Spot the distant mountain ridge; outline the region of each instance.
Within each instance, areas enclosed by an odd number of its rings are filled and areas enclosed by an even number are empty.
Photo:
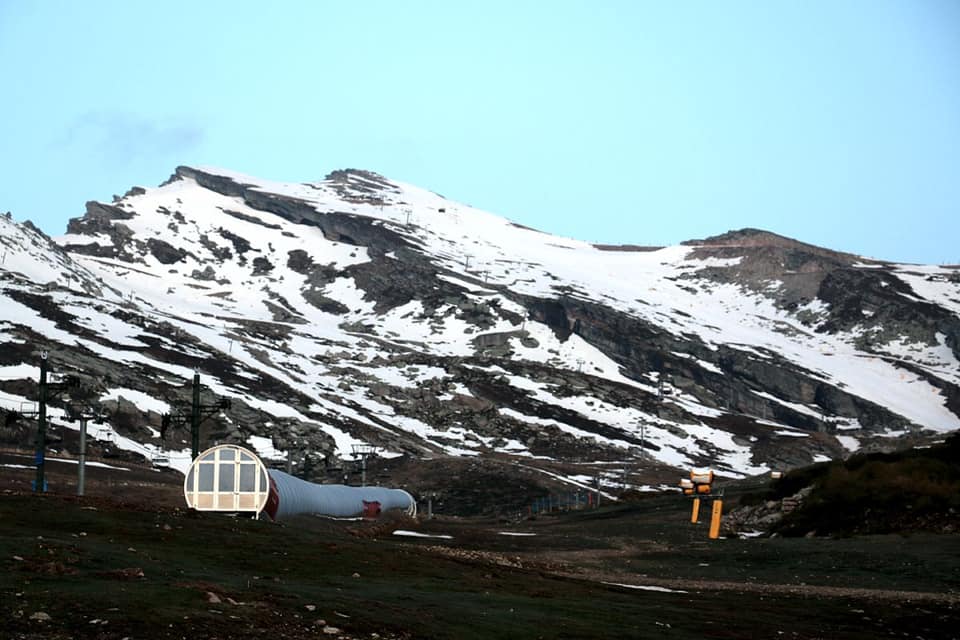
[[[5,260],[0,271],[0,402],[9,408],[30,399],[38,350],[49,349],[61,370],[82,376],[92,397],[115,408],[114,440],[147,454],[158,450],[159,414],[187,396],[185,385],[197,368],[211,393],[233,398],[233,409],[204,426],[204,441],[244,442],[271,456],[291,455],[302,475],[320,474],[358,444],[377,444],[387,455],[488,457],[549,466],[573,484],[597,474],[609,484],[620,482],[609,463],[627,460],[670,476],[677,467],[710,466],[729,474],[757,473],[844,455],[856,449],[929,439],[960,426],[960,269],[870,261],[751,228],[671,247],[601,246],[545,234],[369,171],[343,170],[308,184],[271,182],[215,168],[181,167],[159,188],[134,188],[110,204],[93,202],[53,242],[28,226],[0,219]]]

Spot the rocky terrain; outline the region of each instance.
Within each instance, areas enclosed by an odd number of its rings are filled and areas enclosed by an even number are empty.
[[[474,457],[498,465],[531,467],[531,476],[576,487],[634,488],[672,484],[679,469],[707,465],[728,476],[742,476],[939,438],[960,426],[960,268],[884,263],[820,248],[758,230],[742,230],[673,247],[598,246],[541,233],[421,189],[361,170],[338,171],[313,184],[275,183],[218,169],[180,167],[160,188],[134,188],[110,203],[91,202],[62,236],[50,238],[31,225],[0,217],[0,407],[30,411],[36,400],[40,353],[48,350],[51,373],[80,377],[68,401],[99,405],[111,411],[108,425],[90,425],[93,451],[121,451],[181,469],[189,458],[189,434],[180,426],[160,440],[161,414],[183,410],[195,370],[201,374],[204,403],[229,397],[232,406],[203,423],[202,443],[242,442],[306,478],[332,478],[341,473],[357,445],[377,446],[382,464]],[[52,399],[52,446],[71,453],[78,426],[63,421],[66,398]],[[28,419],[0,429],[4,442],[28,446],[34,429]]]

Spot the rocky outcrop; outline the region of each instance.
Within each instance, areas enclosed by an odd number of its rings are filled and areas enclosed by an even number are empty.
[[[162,264],[169,265],[182,261],[186,255],[185,251],[176,248],[165,241],[150,237],[147,241],[147,246],[150,253]]]
[[[105,235],[110,239],[109,243],[94,242],[88,243],[66,244],[65,249],[73,253],[99,257],[114,258],[124,255],[128,258],[133,259],[133,254],[123,251],[133,235],[129,228],[118,221],[129,220],[136,214],[117,206],[112,206],[92,201],[86,203],[86,212],[83,217],[69,219],[67,230],[68,234],[95,236]]]
[[[894,340],[937,345],[937,333],[943,334],[955,357],[960,358],[960,318],[941,307],[918,298],[909,285],[892,274],[881,270],[868,270],[838,269],[825,277],[818,291],[818,297],[829,305],[829,313],[817,330],[835,333],[863,328],[858,346],[866,351],[872,351],[874,345],[882,345]]]
[[[721,532],[725,535],[748,535],[767,534],[788,515],[801,507],[814,488],[810,486],[805,488],[790,496],[777,500],[767,500],[754,505],[744,506],[734,509],[721,518]]]
[[[706,278],[715,282],[732,284],[773,297],[779,305],[788,310],[795,310],[814,300],[824,279],[836,269],[844,268],[864,259],[855,256],[826,249],[757,229],[742,229],[702,240],[694,240],[682,243],[694,247],[691,257],[700,259],[711,258],[732,261],[728,266],[706,267],[686,276],[690,278]]]

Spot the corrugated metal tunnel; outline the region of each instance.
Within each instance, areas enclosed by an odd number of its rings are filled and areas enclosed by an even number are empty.
[[[300,514],[317,514],[338,517],[350,517],[375,514],[392,509],[404,510],[410,515],[416,515],[416,500],[404,490],[370,486],[323,485],[311,483],[277,470],[268,469],[254,453],[238,445],[220,445],[206,450],[196,458],[189,469],[184,482],[184,494],[188,507],[202,511],[266,513],[273,520]]]

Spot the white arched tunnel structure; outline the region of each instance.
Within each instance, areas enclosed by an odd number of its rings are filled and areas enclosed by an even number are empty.
[[[184,483],[184,492],[187,504],[191,508],[202,511],[261,512],[268,501],[271,485],[266,467],[256,455],[244,448],[232,445],[221,445],[206,450],[195,459],[188,470]]]
[[[202,511],[267,513],[273,520],[295,515],[308,513],[340,517],[349,517],[395,509],[405,510],[409,515],[416,515],[416,500],[405,490],[369,486],[323,485],[311,483],[277,470],[268,469],[254,453],[238,445],[219,445],[204,451],[191,464],[184,481],[184,494],[188,507]]]

